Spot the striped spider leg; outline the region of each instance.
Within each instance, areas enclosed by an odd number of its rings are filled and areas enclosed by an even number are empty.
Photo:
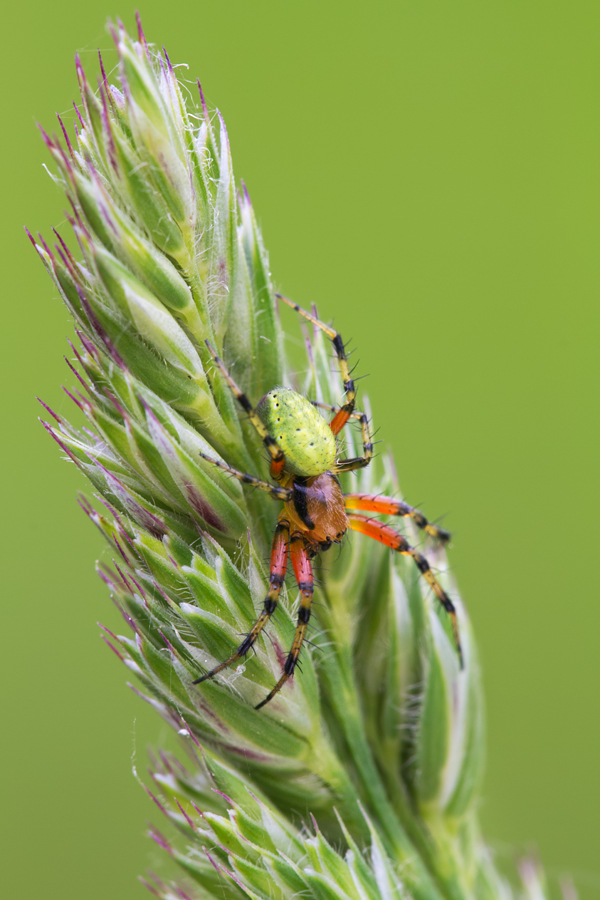
[[[263,609],[247,635],[230,657],[197,679],[192,683],[198,684],[210,679],[248,654],[276,610],[290,557],[301,597],[293,643],[285,661],[281,677],[265,699],[255,706],[257,710],[266,705],[281,689],[286,682],[293,674],[296,667],[311,614],[311,606],[314,589],[314,579],[307,544],[302,534],[296,532],[290,539],[289,524],[281,519],[276,528],[272,546],[269,580],[269,590],[264,602]]]
[[[330,326],[320,320],[288,298],[277,292],[276,297],[283,301],[302,316],[324,332],[331,341],[337,356],[346,396],[346,401],[337,412],[331,424],[331,429],[335,436],[347,422],[354,409],[356,394],[356,388],[350,372],[343,342],[340,334]]]
[[[246,484],[250,485],[266,492],[274,499],[284,502],[288,502],[293,497],[293,491],[276,484],[266,482],[254,476],[240,471],[229,465],[222,460],[218,460],[200,451],[198,451],[200,457]]]
[[[349,493],[344,495],[346,509],[355,509],[374,512],[381,514],[411,518],[417,526],[436,540],[444,544],[450,542],[451,536],[449,532],[429,522],[421,512],[403,501],[382,495],[374,495],[359,493]]]
[[[264,700],[259,703],[255,708],[260,709],[270,701],[281,689],[286,682],[293,674],[296,667],[307,629],[311,614],[311,607],[314,590],[314,581],[312,567],[306,542],[302,534],[297,533],[291,536],[289,547],[289,552],[296,580],[301,596],[296,628],[292,646],[285,661],[282,674],[278,682]]]
[[[233,379],[226,367],[208,340],[206,340],[206,344],[212,357],[236,399],[247,414],[252,424],[259,435],[271,459],[270,468],[270,474],[278,482],[284,478],[285,456],[275,438],[272,437],[248,398]]]
[[[360,421],[363,441],[363,456],[352,459],[341,460],[336,463],[335,469],[336,473],[348,472],[369,465],[373,455],[373,449],[367,415],[361,412],[355,412],[356,388],[349,369],[346,353],[341,335],[334,329],[310,313],[288,298],[278,293],[277,298],[283,301],[302,316],[324,332],[331,341],[337,356],[346,397],[346,402],[339,408],[313,400],[312,405],[332,411],[336,413],[330,423],[331,432],[336,436],[352,417]]]
[[[213,677],[224,669],[235,663],[242,657],[247,655],[275,611],[277,607],[287,568],[290,545],[288,524],[281,522],[276,527],[272,545],[269,580],[269,589],[263,605],[263,609],[247,635],[230,657],[197,679],[193,683],[198,684]]]
[[[350,528],[380,542],[399,553],[413,559],[419,571],[430,587],[450,618],[461,669],[464,665],[464,661],[458,626],[456,607],[434,575],[426,558],[408,543],[404,537],[397,532],[390,526],[370,517],[354,513],[348,513],[348,523]],[[353,498],[361,495],[349,495]]]

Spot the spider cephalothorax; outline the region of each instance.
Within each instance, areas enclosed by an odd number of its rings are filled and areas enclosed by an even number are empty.
[[[260,614],[247,636],[229,658],[198,679],[196,684],[212,677],[248,653],[276,609],[290,559],[301,596],[294,641],[285,662],[281,678],[257,709],[269,702],[294,672],[310,618],[313,589],[312,557],[342,540],[348,529],[360,532],[413,559],[422,575],[451,617],[457,649],[462,665],[462,655],[454,605],[435,577],[426,558],[390,526],[353,510],[410,517],[418,527],[442,543],[449,540],[449,534],[431,523],[417,510],[402,501],[379,495],[343,494],[337,475],[367,466],[372,459],[373,449],[367,415],[355,410],[355,386],[350,374],[341,336],[333,329],[283,296],[276,295],[324,332],[331,340],[337,356],[347,401],[339,408],[311,401],[289,388],[275,387],[264,396],[255,409],[233,379],[209,343],[209,350],[233,392],[260,436],[271,460],[270,473],[275,483],[270,483],[236,470],[225,463],[208,457],[204,458],[243,481],[267,492],[275,499],[283,502],[272,544],[269,590]],[[337,459],[336,436],[352,417],[360,422],[363,446],[363,456],[347,459]],[[314,407],[325,408],[335,413],[329,424]]]

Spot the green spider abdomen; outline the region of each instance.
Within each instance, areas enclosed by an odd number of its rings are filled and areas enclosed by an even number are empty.
[[[277,442],[285,455],[287,471],[302,476],[314,476],[324,473],[334,465],[336,456],[336,445],[335,438],[328,424],[310,402],[303,396],[288,388],[275,388],[264,395],[257,407],[256,411],[272,436]]]

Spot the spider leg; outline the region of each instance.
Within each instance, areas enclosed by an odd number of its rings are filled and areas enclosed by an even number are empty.
[[[337,414],[341,411],[339,407],[319,401],[312,400],[311,405],[334,412],[336,415],[329,425],[334,435],[337,435],[346,422],[339,426],[334,428],[334,425]],[[365,414],[358,411],[354,411],[348,414],[348,419],[353,418],[362,421],[362,419]]]
[[[242,472],[230,466],[223,461],[215,459],[199,451],[200,457],[245,483],[260,489],[270,494],[272,498],[283,502],[287,502],[291,500],[293,495],[293,491],[264,481],[251,475]]]
[[[399,534],[390,526],[369,517],[350,513],[348,520],[351,529],[381,542],[392,549],[404,555],[412,557],[421,573],[450,617],[461,668],[464,664],[461,644],[459,635],[456,608],[433,574],[426,558],[412,547],[403,536]]]
[[[270,472],[273,479],[278,480],[282,477],[285,464],[285,457],[277,442],[270,434],[247,397],[234,380],[208,340],[206,340],[206,344],[213,359],[226,381],[235,397],[247,414],[250,420],[260,437],[271,459]]]
[[[373,495],[357,493],[344,494],[344,502],[347,509],[356,509],[390,515],[394,515],[411,518],[419,528],[442,543],[447,543],[451,536],[449,532],[430,523],[420,511],[410,506],[403,501],[380,495]]]
[[[363,446],[363,457],[342,460],[338,461],[332,471],[336,473],[342,473],[351,471],[365,467],[369,464],[373,456],[373,445],[368,418],[365,413],[358,411],[354,411],[348,414],[347,419],[338,428],[336,423],[337,413],[341,411],[337,407],[317,401],[311,401],[312,405],[336,412],[336,415],[330,424],[331,431],[336,435],[351,417],[360,421],[361,427]],[[333,430],[335,426],[338,430]]]
[[[283,301],[314,325],[321,329],[331,341],[337,356],[346,396],[346,403],[338,409],[330,425],[334,434],[338,434],[341,429],[346,423],[352,414],[355,406],[356,390],[349,368],[346,354],[341,336],[337,331],[308,312],[287,297],[277,293],[276,297]]]
[[[236,650],[229,658],[193,682],[197,684],[211,678],[247,654],[270,619],[276,609],[284,580],[288,562],[289,530],[287,523],[278,523],[273,537],[270,571],[269,590],[265,599],[263,609],[250,631]]]
[[[274,687],[264,700],[255,707],[257,710],[263,707],[277,694],[288,679],[292,676],[297,665],[311,613],[311,606],[314,588],[312,566],[309,558],[305,541],[302,535],[295,534],[290,541],[290,555],[298,587],[301,593],[301,598],[296,629],[292,645],[285,662],[282,676]]]

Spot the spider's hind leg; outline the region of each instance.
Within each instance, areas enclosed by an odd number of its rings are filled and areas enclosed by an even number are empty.
[[[290,556],[301,597],[296,629],[292,645],[284,664],[284,671],[278,682],[264,700],[254,708],[259,709],[266,705],[281,689],[286,682],[293,674],[297,664],[311,614],[311,608],[314,589],[314,578],[307,545],[302,535],[296,533],[290,541]]]
[[[214,676],[248,653],[275,611],[284,581],[287,568],[289,543],[289,529],[287,523],[279,522],[276,528],[272,545],[269,585],[269,590],[265,599],[263,609],[248,634],[230,657],[207,673],[206,673],[192,683],[198,684]]]

